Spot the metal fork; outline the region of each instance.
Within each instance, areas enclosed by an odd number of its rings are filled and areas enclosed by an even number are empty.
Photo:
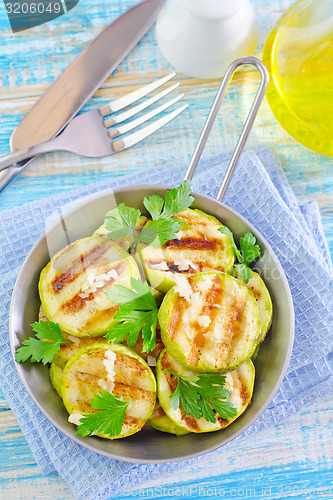
[[[128,119],[134,117],[144,110],[170,93],[180,85],[176,83],[137,105],[118,113],[158,88],[173,78],[176,73],[172,73],[122,97],[113,101],[106,105],[81,114],[71,120],[65,129],[53,139],[21,151],[14,152],[0,158],[0,172],[15,162],[43,153],[60,150],[72,152],[86,157],[102,157],[111,155],[121,151],[141,141],[165,125],[187,108],[186,104],[166,114],[144,127],[128,135],[124,135],[161,113],[181,99],[184,94],[180,94],[174,98],[138,117],[130,121]]]

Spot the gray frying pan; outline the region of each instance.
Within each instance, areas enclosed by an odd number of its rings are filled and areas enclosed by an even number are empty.
[[[292,348],[294,332],[294,315],[291,295],[284,272],[271,247],[254,227],[235,211],[221,203],[240,154],[248,136],[268,83],[268,75],[265,67],[257,58],[247,57],[236,60],[230,65],[218,91],[185,177],[191,179],[218,110],[234,72],[240,65],[253,64],[261,73],[261,83],[226,173],[216,200],[199,193],[193,193],[195,200],[193,206],[216,217],[232,230],[237,240],[249,230],[254,234],[262,250],[262,256],[256,264],[257,271],[263,276],[272,298],[274,314],[271,329],[262,345],[255,361],[256,375],[254,392],[251,404],[239,418],[225,429],[215,432],[177,436],[163,433],[146,426],[138,433],[125,439],[109,440],[96,437],[81,437],[76,435],[76,428],[68,422],[68,414],[51,385],[47,367],[40,364],[26,362],[16,365],[20,377],[28,393],[37,406],[55,427],[76,442],[97,453],[121,460],[142,463],[160,463],[181,460],[209,452],[229,442],[246,429],[260,416],[271,401],[280,386],[288,365]],[[72,241],[92,234],[97,227],[103,223],[105,214],[110,208],[110,200],[117,204],[123,202],[144,212],[143,198],[155,193],[163,196],[170,186],[148,185],[105,191],[77,205],[53,224],[37,242],[27,257],[18,276],[13,294],[10,313],[10,338],[13,355],[20,344],[31,335],[30,324],[37,320],[39,307],[38,284],[40,272],[49,260],[51,255]]]

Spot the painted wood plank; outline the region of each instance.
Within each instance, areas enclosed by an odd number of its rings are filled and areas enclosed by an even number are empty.
[[[0,90],[0,95],[16,94],[22,89],[41,93],[102,29],[130,7],[137,3],[135,0],[114,0],[110,3],[103,0],[80,0],[79,4],[69,13],[46,24],[16,34],[12,34],[2,5],[2,14],[0,18],[0,44],[3,40],[0,73],[0,80],[4,84]],[[166,64],[164,58],[160,56],[155,40],[154,30],[152,29],[119,67],[116,72],[123,71],[130,75],[134,72],[158,74],[162,66]],[[270,1],[260,0],[252,0],[258,15],[260,32],[259,47],[260,52],[269,31],[284,9],[294,2],[290,0]]]

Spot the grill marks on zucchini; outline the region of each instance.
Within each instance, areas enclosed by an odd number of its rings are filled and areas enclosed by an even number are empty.
[[[174,340],[177,335],[182,319],[182,311],[187,309],[186,308],[188,307],[188,303],[184,298],[180,297],[178,297],[177,308],[176,306],[172,309],[168,323],[167,328],[167,335],[171,342]]]
[[[55,255],[41,273],[39,288],[41,300],[47,316],[51,320],[59,324],[62,330],[70,334],[80,337],[91,337],[103,335],[112,324],[114,315],[119,308],[105,297],[104,292],[116,283],[130,287],[130,277],[139,278],[140,274],[137,265],[132,257],[123,249],[110,240],[96,236],[88,238],[84,238],[66,247]]]
[[[208,316],[210,319],[210,328],[214,327],[215,321],[217,314],[217,308],[213,305],[222,301],[223,291],[220,281],[220,276],[216,275],[211,286],[211,287],[203,298],[202,307],[197,317]],[[193,341],[188,355],[189,363],[194,366],[198,364],[201,352],[206,342],[205,334],[208,329],[199,325],[198,321],[195,321],[193,329]],[[200,293],[199,289],[195,285],[190,277],[189,281],[194,292]]]
[[[199,273],[189,277],[188,280],[193,291],[190,301],[183,299],[172,289],[166,294],[159,311],[159,321],[161,328],[162,339],[171,355],[188,369],[203,373],[212,372],[226,372],[233,369],[251,357],[260,339],[260,323],[258,307],[252,294],[243,283],[227,274],[219,272]]]
[[[65,303],[61,304],[61,309],[69,314],[80,311],[86,304],[86,303],[96,299],[102,296],[107,289],[109,289],[116,280],[113,278],[108,278],[104,286],[100,287],[95,291],[88,294],[88,297],[81,297],[82,290]],[[117,272],[118,275],[122,274],[125,270],[126,266],[124,262],[120,262],[112,268]],[[114,306],[108,309],[113,312],[114,315],[116,311],[114,309],[118,310],[117,306]],[[86,268],[86,271],[89,271],[89,268]]]
[[[59,273],[59,275],[55,277],[51,284],[53,288],[56,292],[60,292],[66,284],[73,282],[78,276],[84,273],[100,259],[110,247],[113,243],[100,241],[98,245],[97,245],[91,249],[86,253],[81,255],[73,261],[71,265],[67,271]],[[74,247],[75,244],[69,245]]]
[[[164,249],[173,249],[182,250],[186,249],[197,250],[204,250],[215,251],[218,247],[220,250],[224,250],[224,245],[217,240],[208,240],[202,231],[199,237],[195,236],[187,236],[181,239],[177,239],[171,240],[165,243],[162,247]]]
[[[153,411],[156,400],[156,386],[155,379],[148,365],[135,353],[126,347],[122,346],[95,344],[79,351],[66,365],[63,376],[62,392],[65,406],[69,414],[88,414],[98,412],[91,407],[91,402],[94,396],[104,390],[101,385],[107,384],[107,390],[113,394],[120,396],[123,401],[130,399],[125,415],[121,434],[117,438],[133,434],[139,430],[150,417]],[[111,386],[108,372],[104,363],[107,349],[115,353],[113,380]],[[107,435],[98,434],[102,437],[111,438]]]
[[[242,329],[243,320],[245,305],[245,301],[240,299],[233,299],[231,303],[229,320],[227,322],[225,326],[225,333],[223,341],[219,343],[218,348],[218,359],[224,359],[226,364],[233,364],[233,349],[235,344],[240,341],[243,334]]]
[[[167,242],[160,248],[153,248],[142,244],[138,246],[138,251],[146,277],[151,285],[166,293],[174,283],[173,274],[178,273],[184,275],[217,270],[228,272],[232,268],[234,261],[234,255],[230,241],[227,236],[220,233],[218,229],[223,224],[215,218],[198,210],[187,209],[177,214],[177,218],[182,220],[192,227],[182,226],[179,237]]]

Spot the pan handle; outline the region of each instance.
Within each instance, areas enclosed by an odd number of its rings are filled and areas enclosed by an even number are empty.
[[[232,79],[235,72],[239,66],[249,64],[253,65],[259,70],[261,77],[260,85],[235,148],[216,198],[218,201],[222,201],[230,182],[240,155],[248,137],[268,85],[269,79],[269,75],[265,66],[258,58],[248,56],[240,58],[231,63],[226,72],[218,90],[213,104],[203,128],[198,142],[185,175],[184,180],[191,180],[198,162],[200,158],[222,101],[227,91],[229,84]]]

